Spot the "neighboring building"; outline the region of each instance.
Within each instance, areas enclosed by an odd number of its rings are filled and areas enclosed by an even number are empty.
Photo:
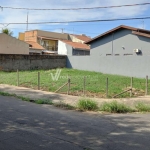
[[[28,55],[29,53],[29,44],[26,43],[13,37],[8,35],[4,33],[0,33],[0,54],[19,54]]]
[[[109,74],[121,75],[125,76],[136,77],[145,78],[146,76],[150,76],[150,68],[149,70],[150,62],[150,31],[148,30],[141,29],[127,26],[121,25],[98,36],[86,42],[85,43],[85,44],[89,44],[91,48],[90,51],[90,56],[83,56],[78,57],[68,56],[67,63],[67,67],[82,70],[86,70],[99,72]]]
[[[27,31],[24,33],[19,33],[19,39],[24,41],[28,43],[31,42],[32,42],[31,47],[34,47],[34,51],[36,48],[36,51],[41,50],[41,53],[43,49],[44,50],[48,52],[50,54],[52,54],[57,53],[58,49],[58,40],[60,39],[64,40],[68,40],[69,38],[68,34],[57,33],[45,31],[37,30],[33,30],[31,31]],[[31,52],[32,54],[32,51]]]
[[[121,26],[115,28],[96,37],[86,42],[86,44],[90,44],[91,48],[91,55],[102,56],[110,56],[112,55],[117,56],[122,55],[122,56],[141,55],[150,55],[150,31],[142,29],[121,25]]]
[[[88,53],[87,48],[87,46],[85,50],[82,49],[83,46],[84,48],[85,44],[82,45],[81,44],[90,39],[90,38],[84,35],[72,35],[65,33],[58,33],[45,31],[37,30],[33,30],[31,31],[27,31],[24,33],[19,33],[19,39],[24,41],[30,44],[30,54],[58,54],[65,53],[66,49],[67,48],[63,49],[62,50],[62,46],[61,48],[58,47],[58,43],[60,40],[64,40],[72,42],[72,41],[77,42],[80,44],[81,49],[75,50],[74,54],[78,55],[82,55],[82,54],[86,55]],[[60,51],[60,48],[61,50],[61,52],[57,52]]]
[[[58,45],[58,54],[63,55],[90,55],[90,47],[88,45],[76,42],[68,41],[70,40],[59,40]]]
[[[73,42],[86,43],[84,42],[88,41],[92,39],[84,34],[80,35],[73,34],[71,34],[69,35],[72,42]]]
[[[45,50],[41,45],[36,42],[28,41],[25,42],[29,44],[29,54],[32,55],[40,55],[43,53],[41,52]]]

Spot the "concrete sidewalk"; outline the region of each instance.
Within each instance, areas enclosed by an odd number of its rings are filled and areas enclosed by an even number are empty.
[[[20,87],[9,85],[4,84],[0,84],[0,91],[12,94],[16,94],[17,96],[21,96],[30,98],[32,100],[42,99],[51,100],[55,103],[56,102],[63,102],[67,104],[73,105],[77,105],[76,104],[81,97],[69,95],[61,94],[50,92],[43,91],[39,90],[29,89],[31,88]],[[104,102],[109,102],[114,100],[118,100],[116,101],[121,102],[134,107],[135,103],[143,101],[143,102],[148,103],[150,104],[150,96],[143,96],[141,97],[135,98],[131,98],[113,99],[95,98],[90,98],[96,101],[100,104]]]

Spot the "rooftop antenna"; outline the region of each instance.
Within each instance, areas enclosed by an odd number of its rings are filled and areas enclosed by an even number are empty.
[[[28,31],[28,16],[29,12],[27,12],[27,22],[26,31]]]
[[[143,29],[145,29],[145,24],[143,19],[142,23],[143,25]]]
[[[3,7],[0,6],[1,10],[2,11],[3,11]]]
[[[61,28],[62,32],[63,35],[64,31],[63,33],[64,29],[64,28]]]

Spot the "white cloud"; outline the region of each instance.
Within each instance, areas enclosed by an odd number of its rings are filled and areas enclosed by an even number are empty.
[[[116,18],[121,17],[123,18],[132,17],[143,15],[146,10],[148,10],[149,6],[137,6],[135,7],[126,7],[118,8],[104,9],[88,10],[68,11],[29,11],[29,22],[41,22],[46,21],[44,22],[55,21],[60,21],[81,20],[87,20]],[[122,5],[126,4],[143,3],[148,1],[146,0],[132,0],[125,2],[127,1],[121,0],[91,0],[60,0],[32,0],[29,2],[22,0],[8,0],[6,1],[1,3],[1,6],[23,7],[32,8],[66,8],[87,7],[107,6],[114,5]],[[4,10],[0,12],[0,22],[3,23],[11,23],[20,22],[25,23],[27,20],[27,12],[26,10],[22,10],[2,9]],[[10,25],[7,27],[16,28],[21,28],[25,30],[26,29],[26,25]],[[39,29],[45,27],[41,25],[29,25],[30,30],[32,28]],[[55,23],[54,25],[50,25],[53,26],[57,26]]]

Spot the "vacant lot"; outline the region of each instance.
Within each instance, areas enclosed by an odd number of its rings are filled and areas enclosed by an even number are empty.
[[[120,76],[116,75],[111,75],[94,72],[85,71],[81,71],[73,69],[61,69],[60,73],[57,69],[53,69],[51,70],[47,70],[47,71],[43,70],[27,71],[19,71],[19,86],[29,87],[35,89],[37,89],[38,85],[38,72],[40,72],[40,87],[42,90],[55,92],[53,91],[55,91],[64,84],[68,82],[68,78],[70,78],[71,82],[70,87],[70,94],[74,95],[78,95],[80,96],[84,94],[83,90],[85,87],[85,95],[91,97],[106,97],[106,89],[107,77],[108,79],[108,96],[111,97],[114,95],[119,93],[130,88],[131,86],[131,78],[129,77]],[[133,88],[132,95],[133,97],[141,95],[145,95],[146,81],[146,79],[143,79],[133,78]],[[17,85],[17,76],[18,78],[17,72],[5,72],[1,71],[0,74],[0,83],[3,84]],[[59,93],[67,93],[68,88],[68,84],[59,91]],[[131,92],[127,92],[119,96],[122,97],[129,97]],[[57,79],[59,80],[54,80],[54,77],[56,77],[55,79],[59,78]],[[148,91],[149,93],[150,89],[148,86]]]

